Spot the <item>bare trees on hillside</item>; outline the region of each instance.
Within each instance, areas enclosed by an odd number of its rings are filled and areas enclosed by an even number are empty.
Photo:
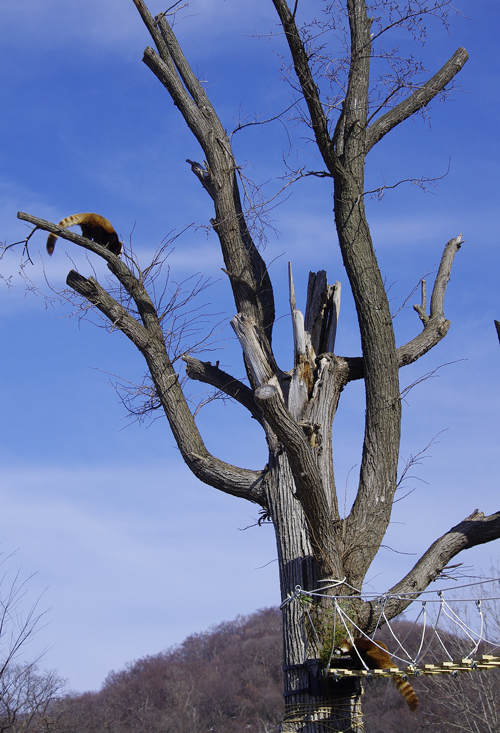
[[[33,604],[26,612],[23,608],[25,601],[27,581],[22,582],[18,573],[11,579],[4,560],[0,564],[0,733],[23,733],[34,730],[54,699],[62,690],[63,682],[54,671],[42,672],[37,667],[43,655],[39,655],[34,659],[26,661],[25,656],[29,648],[29,644],[41,623],[44,613],[39,611],[37,603]]]

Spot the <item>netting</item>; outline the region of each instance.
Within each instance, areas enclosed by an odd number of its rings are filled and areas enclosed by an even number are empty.
[[[333,583],[325,589],[306,591],[299,587],[284,603],[300,603],[303,609],[302,617],[306,639],[313,642],[320,651],[324,674],[335,677],[399,677],[458,673],[478,669],[500,669],[500,577],[465,585],[423,592],[411,603],[414,619],[402,622],[398,616],[391,622],[386,613],[388,602],[410,598],[416,594],[362,594],[362,600],[371,602],[377,610],[377,619],[374,630],[369,637],[357,624],[354,608],[361,595],[329,595],[325,591],[346,583],[341,581]],[[372,669],[358,652],[360,669],[345,668],[339,660],[339,641],[346,640],[356,650],[355,639],[364,638],[378,646],[376,638],[383,627],[384,642],[389,644],[394,666],[381,669]],[[466,588],[473,589],[468,597],[457,597],[457,592]],[[315,615],[315,602],[321,600],[322,617]]]

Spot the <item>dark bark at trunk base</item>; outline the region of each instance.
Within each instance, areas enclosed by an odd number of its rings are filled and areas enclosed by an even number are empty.
[[[364,727],[361,706],[361,691],[354,695],[340,696],[320,696],[316,697],[308,696],[302,696],[306,702],[286,702],[283,722],[281,726],[282,733],[330,733],[334,731],[340,733],[363,733]]]

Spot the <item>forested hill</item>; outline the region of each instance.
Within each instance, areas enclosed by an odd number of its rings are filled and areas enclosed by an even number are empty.
[[[204,633],[191,635],[179,646],[161,653],[140,659],[122,671],[109,673],[100,692],[67,697],[58,702],[60,721],[59,726],[50,730],[77,733],[94,733],[103,731],[135,733],[154,732],[194,733],[247,731],[251,733],[276,731],[283,711],[281,660],[282,651],[281,614],[278,609],[268,608],[230,622],[224,622]]]
[[[277,608],[267,608],[229,622],[225,622],[204,633],[191,635],[179,646],[129,664],[124,670],[110,673],[99,692],[65,696],[53,701],[43,717],[29,731],[59,733],[208,733],[276,733],[283,714],[281,658],[282,653],[281,614]],[[410,679],[420,701],[418,713],[411,713],[389,678],[367,683],[363,700],[366,733],[415,733],[425,730],[447,733],[451,730],[487,733],[500,730],[500,682],[498,671],[464,673],[455,679],[440,677]],[[404,620],[392,624],[398,636],[418,646],[420,630]],[[376,636],[394,648],[394,640],[384,627]],[[447,643],[459,655],[456,638],[447,635]],[[437,645],[438,658],[442,658],[442,649]]]

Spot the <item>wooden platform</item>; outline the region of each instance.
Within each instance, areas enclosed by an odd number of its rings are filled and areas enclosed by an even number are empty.
[[[354,669],[330,668],[328,671],[329,676],[336,677],[372,677],[376,678],[385,677],[399,677],[412,676],[446,674],[461,672],[467,672],[478,669],[491,669],[500,668],[500,656],[487,655],[483,655],[475,660],[465,659],[446,661],[436,664],[424,664],[417,666],[410,665],[404,669],[396,667],[385,669]]]

